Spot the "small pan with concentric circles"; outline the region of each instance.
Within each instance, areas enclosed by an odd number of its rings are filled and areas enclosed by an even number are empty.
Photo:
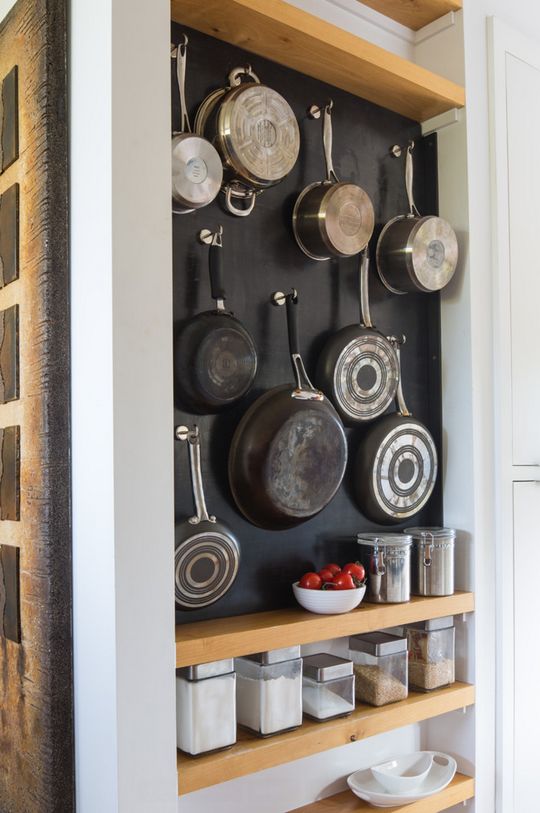
[[[223,597],[235,581],[238,571],[240,559],[240,550],[238,542],[227,526],[208,513],[203,488],[200,454],[200,436],[198,427],[194,426],[191,430],[185,426],[178,426],[176,430],[176,439],[188,442],[191,476],[196,514],[175,528],[175,596],[177,607],[184,609],[196,609],[208,606]]]
[[[398,408],[397,413],[382,417],[370,427],[361,442],[355,458],[353,479],[355,495],[363,514],[372,521],[382,524],[395,524],[413,516],[421,510],[430,498],[436,482],[438,466],[437,452],[433,438],[426,427],[411,415],[404,401],[400,376],[397,392]],[[397,355],[399,364],[400,359],[398,339],[392,338]]]
[[[369,258],[367,247],[362,254],[360,270],[360,300],[361,322],[343,328],[329,338],[319,356],[316,373],[316,383],[331,400],[344,422],[349,425],[354,425],[375,419],[384,413],[395,398],[399,379],[399,366],[396,351],[388,339],[376,329],[371,320],[369,304]]]

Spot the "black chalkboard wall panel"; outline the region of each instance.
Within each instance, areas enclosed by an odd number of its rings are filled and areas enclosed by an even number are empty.
[[[188,317],[211,307],[206,248],[197,241],[198,230],[223,225],[223,253],[228,304],[251,332],[259,352],[259,369],[254,387],[242,403],[217,416],[193,416],[176,404],[175,424],[199,425],[202,437],[202,466],[209,511],[228,524],[240,541],[242,558],[239,574],[231,590],[217,603],[201,610],[177,612],[178,623],[294,605],[290,584],[307,569],[320,568],[327,560],[342,563],[356,558],[355,533],[378,528],[364,518],[353,501],[348,484],[349,473],[336,497],[322,513],[292,530],[273,532],[251,526],[237,511],[228,486],[227,469],[228,448],[237,423],[249,404],[266,389],[293,380],[288,353],[285,310],[269,304],[272,291],[298,288],[301,342],[308,373],[313,374],[319,350],[330,333],[358,320],[357,274],[359,258],[314,263],[302,254],[295,242],[290,225],[295,198],[304,186],[325,176],[320,122],[306,117],[309,105],[333,99],[334,163],[338,178],[360,184],[368,192],[374,204],[377,224],[371,246],[373,257],[378,234],[386,221],[408,209],[403,180],[404,163],[390,155],[389,147],[415,139],[416,197],[420,212],[437,212],[437,165],[435,136],[421,140],[419,124],[323,83],[199,33],[173,25],[172,42],[179,42],[184,31],[189,37],[187,92],[192,122],[197,106],[210,91],[224,85],[231,68],[250,63],[263,83],[280,92],[290,103],[300,123],[301,151],[297,165],[283,183],[259,195],[253,214],[243,219],[226,214],[219,199],[197,212],[173,216],[174,312],[175,329]],[[438,295],[390,295],[377,278],[373,259],[370,285],[374,323],[387,334],[406,334],[407,342],[402,354],[405,396],[410,410],[431,429],[441,455],[440,301]],[[194,514],[186,444],[177,442],[175,452],[176,522]],[[414,524],[442,524],[441,478],[428,505],[414,520]],[[362,430],[346,430],[352,459]],[[173,81],[173,126],[179,119],[178,95]]]

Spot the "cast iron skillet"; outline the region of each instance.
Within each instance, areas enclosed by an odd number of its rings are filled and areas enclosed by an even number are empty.
[[[398,412],[383,417],[370,427],[360,444],[355,458],[353,483],[357,502],[363,513],[369,520],[382,524],[398,523],[415,515],[421,510],[431,496],[437,477],[437,451],[432,437],[427,428],[408,411],[403,395],[400,376],[397,392]],[[400,363],[398,339],[392,338],[398,359]]]
[[[297,388],[290,385],[276,387],[259,397],[242,418],[234,434],[229,456],[229,480],[234,499],[239,509],[252,524],[270,530],[278,530],[293,527],[309,519],[321,511],[334,497],[343,479],[347,460],[347,446],[342,422],[330,402],[312,386],[306,373],[299,351],[297,312],[298,295],[294,292],[286,296],[280,293],[273,295],[273,303],[281,305],[286,302],[291,360]]]
[[[399,367],[395,349],[386,337],[376,330],[371,320],[368,293],[369,256],[367,247],[362,254],[360,277],[360,299],[361,323],[344,327],[328,339],[319,357],[316,373],[316,383],[330,398],[344,422],[349,425],[372,420],[383,414],[395,398],[399,377]]]
[[[212,298],[216,300],[216,309],[198,314],[185,323],[176,337],[175,346],[175,377],[177,400],[190,411],[201,414],[217,413],[233,404],[245,395],[253,383],[257,368],[257,353],[250,334],[238,319],[225,309],[226,294],[223,285],[221,227],[220,231],[214,235],[209,250],[209,266]]]
[[[185,426],[179,426],[176,430],[176,439],[188,442],[191,475],[196,514],[175,528],[175,594],[176,604],[183,609],[196,609],[210,605],[222,597],[231,587],[237,575],[240,558],[240,550],[237,540],[227,527],[208,514],[204,496],[200,457],[200,439],[198,426],[194,426],[192,430]]]

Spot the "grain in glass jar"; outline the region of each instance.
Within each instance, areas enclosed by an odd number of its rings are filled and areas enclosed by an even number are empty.
[[[449,616],[406,625],[404,629],[407,636],[409,655],[409,682],[410,688],[419,691],[429,691],[449,685],[455,682],[455,629],[453,625],[453,616]]]
[[[406,699],[408,695],[408,674],[407,639],[397,637],[380,632],[375,632],[349,637],[349,652],[354,664],[356,699],[374,706],[380,706]]]

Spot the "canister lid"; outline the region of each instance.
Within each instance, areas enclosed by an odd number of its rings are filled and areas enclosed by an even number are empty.
[[[405,629],[414,629],[428,631],[434,631],[453,627],[454,621],[454,616],[447,616],[438,618],[426,620],[405,625]]]
[[[249,660],[265,665],[270,665],[300,658],[300,645],[295,645],[290,647],[282,648],[269,651],[252,654],[244,656]]]
[[[408,535],[396,533],[383,533],[379,534],[375,533],[361,533],[357,535],[357,544],[372,547],[400,547],[407,548],[411,546],[412,542],[412,537]]]
[[[304,657],[303,662],[303,671],[304,675],[318,682],[323,682],[351,675],[353,674],[353,665],[352,661],[326,653],[320,653]]]
[[[211,662],[183,667],[176,670],[176,676],[184,678],[191,681],[201,680],[227,674],[234,672],[234,662],[232,658]]]
[[[381,632],[374,632],[349,637],[349,650],[358,651],[377,656],[393,654],[406,651],[407,649],[407,638],[400,638]]]
[[[414,542],[427,545],[431,544],[436,546],[444,542],[447,543],[455,541],[456,533],[455,529],[439,527],[412,527],[404,530],[404,533],[413,538]]]

